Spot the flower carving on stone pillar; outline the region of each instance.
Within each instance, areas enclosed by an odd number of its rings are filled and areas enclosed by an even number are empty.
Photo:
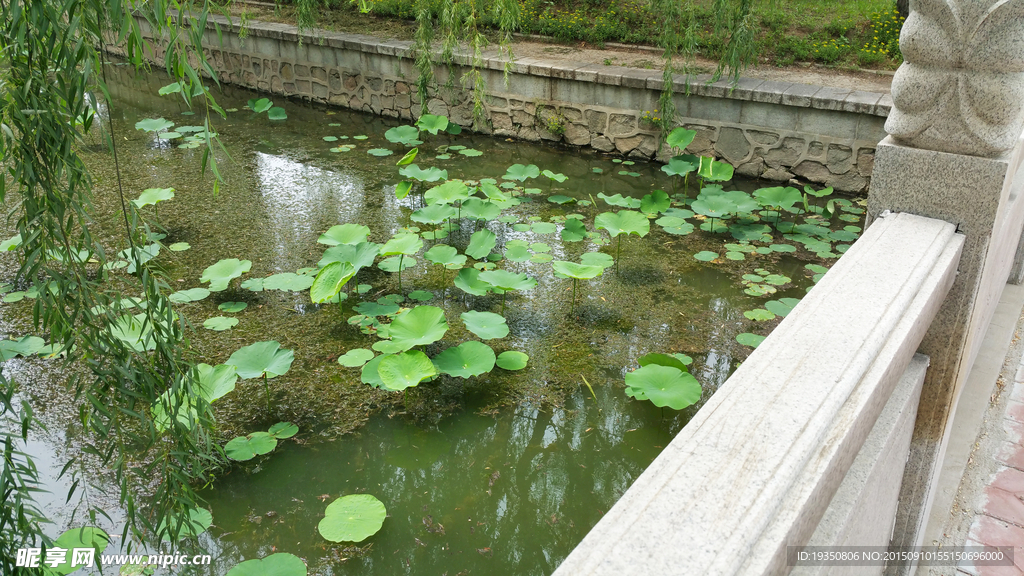
[[[1024,0],[912,0],[911,11],[901,31],[900,48],[905,60],[894,77],[892,84],[893,107],[885,125],[886,131],[902,144],[923,149],[980,156],[995,156],[1013,147],[1024,129]]]

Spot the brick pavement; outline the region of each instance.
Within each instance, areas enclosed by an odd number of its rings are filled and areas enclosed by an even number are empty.
[[[1024,360],[1014,378],[1012,388],[1008,387],[1009,396],[1002,421],[1005,439],[995,455],[999,466],[990,479],[976,507],[977,513],[973,521],[965,544],[969,546],[1014,546],[1014,566],[974,566],[966,563],[958,566],[959,573],[975,576],[1024,576]]]

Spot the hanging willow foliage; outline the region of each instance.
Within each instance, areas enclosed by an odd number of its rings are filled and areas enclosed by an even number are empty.
[[[146,47],[133,11],[144,14],[152,28],[170,39],[165,68],[183,84],[182,97],[191,105],[198,95],[207,111],[219,109],[190,60],[214,76],[202,58],[196,59],[209,4],[185,7],[172,0],[139,3],[116,0],[0,0],[0,150],[4,171],[0,183],[0,200],[7,201],[21,237],[18,279],[34,286],[38,294],[32,313],[36,326],[64,356],[64,371],[79,405],[84,458],[111,470],[126,518],[122,540],[158,541],[178,532],[200,500],[191,488],[219,460],[219,449],[210,437],[211,413],[198,392],[195,368],[182,359],[183,326],[167,298],[168,286],[143,258],[149,230],[131,203],[122,202],[130,275],[109,273],[110,250],[92,235],[91,178],[79,152],[86,138],[102,133],[117,164],[113,126],[104,129],[95,91],[107,94],[103,79],[101,38],[122,48],[130,61],[140,65]],[[3,427],[4,460],[0,484],[5,499],[0,507],[0,573],[17,574],[31,570],[14,566],[17,548],[51,544],[40,529],[44,520],[31,500],[38,478],[31,456],[18,448],[39,426],[13,381],[0,371],[0,416],[17,425]],[[85,463],[70,461],[62,473],[72,476],[72,491],[93,489],[79,477]],[[152,410],[157,402],[171,418],[164,433],[153,423]],[[213,140],[207,140],[206,161],[216,174]],[[107,515],[102,509],[89,508],[87,516]],[[110,101],[105,97],[108,123]]]

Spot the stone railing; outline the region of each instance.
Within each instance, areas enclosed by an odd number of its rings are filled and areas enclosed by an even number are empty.
[[[646,574],[775,574],[788,572],[787,547],[807,545],[887,545],[896,507],[896,499],[928,358],[914,354],[954,281],[964,239],[950,223],[906,214],[892,214],[876,221],[705,405],[555,572],[555,576]]]
[[[784,182],[795,176],[845,191],[862,192],[869,183],[876,143],[884,136],[883,124],[892,104],[888,94],[744,78],[734,87],[727,81],[709,83],[710,76],[676,76],[676,123],[698,132],[687,152],[725,158],[744,176]],[[483,121],[473,121],[473,102],[462,89],[431,89],[427,107],[431,113],[448,115],[453,122],[484,132],[532,140],[558,141],[636,157],[651,158],[658,155],[659,130],[643,121],[642,112],[656,110],[663,83],[661,71],[588,64],[551,59],[521,58],[514,62],[508,84],[504,82],[504,62],[495,52],[485,56],[482,74],[487,94]],[[204,41],[209,62],[222,81],[260,90],[407,120],[418,117],[422,106],[414,85],[418,73],[412,60],[412,42],[378,40],[370,36],[319,31],[300,37],[293,25],[249,21],[245,38],[238,37],[238,22],[211,15]],[[455,68],[437,67],[437,84],[459,86],[469,58],[458,54]],[[163,63],[163,45],[155,40],[151,56],[155,63]],[[144,33],[149,34],[145,20],[139,20]],[[667,151],[662,150],[661,161],[667,161]]]

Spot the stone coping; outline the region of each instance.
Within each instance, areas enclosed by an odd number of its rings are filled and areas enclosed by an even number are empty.
[[[741,77],[735,86],[727,79],[711,82],[712,75],[677,75],[673,76],[675,92],[708,97],[732,99],[887,117],[892,106],[892,99],[889,94],[813,85]],[[509,69],[514,73],[660,91],[663,85],[663,71],[585,63],[553,58],[517,58]],[[252,20],[246,23],[249,36],[270,38],[362,52],[411,58],[414,42],[395,39],[383,40],[369,35],[335,32],[318,29],[300,34],[295,25]],[[506,63],[495,48],[483,52],[483,68],[505,70]],[[227,26],[236,31],[241,27],[241,19],[233,17],[229,20],[222,15],[209,15],[206,28]],[[454,54],[455,64],[469,66],[472,57],[463,49]]]

